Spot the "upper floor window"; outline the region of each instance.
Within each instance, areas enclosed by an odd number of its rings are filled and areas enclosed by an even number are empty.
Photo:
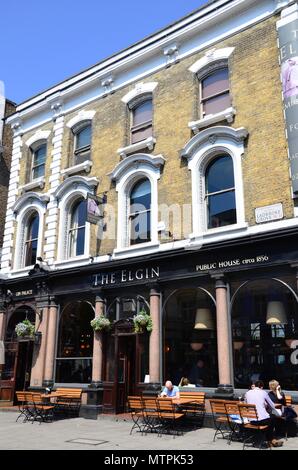
[[[131,144],[139,142],[147,138],[152,136],[152,99],[148,99],[134,106],[131,111]]]
[[[37,213],[33,213],[35,214],[29,219],[25,234],[25,256],[24,258],[25,262],[25,266],[30,266],[35,264],[37,255],[38,238],[39,224],[39,217]]]
[[[74,164],[76,165],[84,162],[85,161],[90,159],[91,139],[91,124],[88,123],[74,130]]]
[[[146,178],[139,181],[134,185],[130,193],[129,208],[129,233],[130,245],[133,245],[150,241],[151,239],[151,186],[150,181]]]
[[[236,209],[235,188],[234,178],[233,161],[231,157],[227,155],[222,155],[215,158],[207,167],[205,175],[205,197],[207,209],[207,229],[224,226],[237,223]]]
[[[229,75],[228,66],[223,68],[217,69],[201,79],[201,111],[202,117],[212,114],[218,113],[230,107],[231,105],[230,93],[229,84]]]
[[[80,200],[73,206],[70,216],[70,222],[68,235],[69,245],[69,257],[73,257],[83,255],[85,251],[85,241],[86,219],[86,199]]]
[[[32,151],[32,180],[36,179],[45,175],[45,164],[46,160],[47,146],[46,144],[42,144],[42,145]]]

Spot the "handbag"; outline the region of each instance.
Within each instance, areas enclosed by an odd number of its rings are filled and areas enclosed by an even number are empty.
[[[286,420],[292,420],[296,418],[297,418],[297,414],[293,407],[289,406],[286,406],[284,409],[284,411],[283,416],[284,416]]]

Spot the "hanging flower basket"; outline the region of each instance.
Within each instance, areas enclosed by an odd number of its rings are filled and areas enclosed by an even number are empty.
[[[134,329],[135,333],[143,333],[145,329],[149,332],[151,332],[153,328],[152,320],[151,316],[147,314],[145,310],[141,310],[138,314],[133,317]]]
[[[110,329],[111,325],[111,323],[109,319],[101,315],[91,320],[90,324],[92,327],[94,331],[107,331]]]
[[[24,339],[33,340],[34,338],[35,329],[35,325],[30,322],[30,320],[26,319],[18,323],[15,328],[15,331],[17,335],[18,339]]]

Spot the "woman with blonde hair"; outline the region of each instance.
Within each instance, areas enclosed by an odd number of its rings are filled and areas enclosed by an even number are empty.
[[[269,394],[269,396],[273,402],[273,403],[283,405],[281,406],[285,406],[286,404],[285,396],[281,389],[279,382],[276,380],[274,379],[269,382],[269,388],[270,390],[268,394]]]

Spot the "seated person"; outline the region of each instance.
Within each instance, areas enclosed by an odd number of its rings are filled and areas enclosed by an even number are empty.
[[[167,380],[169,381],[166,381],[165,386],[163,390],[160,395],[160,397],[169,397],[179,399],[180,397],[179,389],[177,386],[173,385],[171,381]]]
[[[179,387],[194,387],[197,385],[193,384],[189,383],[189,382],[188,378],[184,377],[182,377],[179,383]]]
[[[269,414],[267,410],[268,408],[275,409],[275,405],[270,398],[265,390],[263,390],[264,385],[262,381],[258,380],[255,383],[255,387],[247,392],[246,391],[245,398],[246,403],[255,405],[257,410],[258,420],[250,420],[252,424],[260,425],[264,425],[268,426],[266,433],[266,438],[268,442],[268,446],[278,447],[283,445],[283,441],[277,440],[275,437],[275,430],[276,420],[274,416]]]
[[[297,415],[294,409],[290,406],[286,406],[286,400],[285,395],[282,391],[279,382],[276,380],[271,380],[269,383],[270,390],[268,394],[271,399],[273,403],[278,404],[282,406],[282,417],[285,420],[276,420],[276,431],[280,434],[284,434],[287,430],[287,434],[293,436],[297,436],[297,430],[296,419]]]
[[[270,390],[268,394],[272,401],[276,404],[280,404],[284,406],[286,405],[285,395],[284,394],[281,390],[281,388],[278,381],[274,380],[271,380],[269,383],[269,388]]]

